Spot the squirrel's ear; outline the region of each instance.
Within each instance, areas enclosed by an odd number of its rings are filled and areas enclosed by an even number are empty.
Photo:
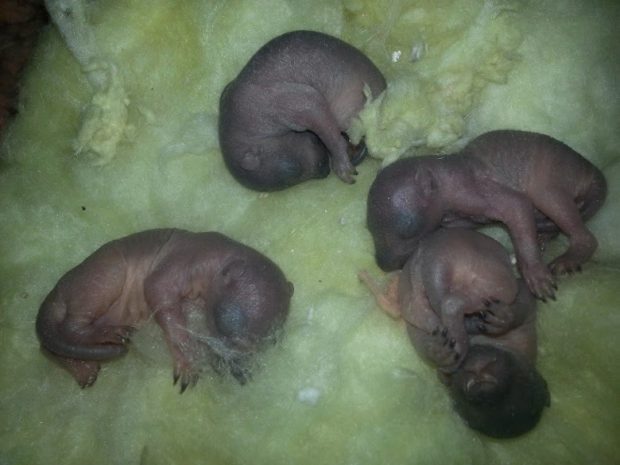
[[[415,184],[425,196],[431,195],[437,188],[437,183],[434,176],[432,172],[429,168],[425,167],[419,167],[416,171],[414,178],[414,182]]]
[[[228,283],[243,276],[246,270],[246,264],[245,260],[241,259],[236,259],[225,265],[221,273],[225,283]]]
[[[251,152],[246,152],[243,156],[240,162],[240,166],[244,169],[250,171],[256,171],[260,166],[260,158],[256,154]]]

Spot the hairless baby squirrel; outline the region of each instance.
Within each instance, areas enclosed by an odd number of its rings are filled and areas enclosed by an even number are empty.
[[[43,348],[69,370],[82,388],[95,383],[101,362],[125,354],[131,334],[152,317],[161,328],[174,361],[174,383],[180,380],[181,392],[196,383],[204,362],[208,361],[217,369],[225,367],[242,383],[248,377],[247,358],[271,338],[287,317],[293,287],[275,263],[253,249],[214,232],[194,233],[176,229],[158,229],[139,232],[105,244],[62,277],[41,305],[36,322],[36,330]]]
[[[600,170],[571,148],[559,141],[543,134],[512,130],[499,130],[486,133],[472,140],[461,152],[452,155],[403,158],[388,166],[379,173],[368,192],[367,223],[374,240],[377,263],[386,271],[400,269],[415,250],[421,238],[441,227],[472,227],[493,222],[503,222],[511,236],[521,274],[533,294],[541,299],[554,298],[556,285],[553,274],[570,273],[581,269],[581,265],[591,257],[597,246],[597,240],[584,224],[603,204],[607,191],[606,182]],[[540,248],[561,231],[569,238],[569,248],[547,266],[542,260]]]
[[[327,176],[331,168],[339,178],[348,183],[354,182],[355,165],[362,160],[366,152],[365,143],[353,147],[346,133],[353,119],[362,109],[368,97],[377,97],[386,87],[386,81],[380,71],[361,51],[339,39],[323,33],[311,31],[293,31],[274,38],[257,51],[235,79],[226,86],[221,95],[219,121],[219,141],[224,160],[231,174],[246,187],[260,191],[281,190],[307,180]]]
[[[497,241],[473,230],[455,228],[439,230],[421,239],[419,245],[402,270],[393,275],[386,292],[365,272],[360,273],[360,278],[372,291],[381,307],[392,316],[404,319],[411,342],[418,354],[439,372],[440,378],[447,386],[456,410],[470,427],[494,437],[510,437],[522,434],[534,427],[550,401],[546,383],[535,367],[537,349],[536,326],[536,301],[523,281],[514,276],[508,254]]]

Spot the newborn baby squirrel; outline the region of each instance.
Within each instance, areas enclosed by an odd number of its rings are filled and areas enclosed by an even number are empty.
[[[366,152],[364,143],[353,147],[346,134],[353,119],[364,107],[368,95],[376,98],[386,87],[386,81],[380,71],[361,51],[339,39],[319,32],[309,31],[293,31],[274,38],[257,51],[235,79],[226,86],[221,95],[219,121],[219,141],[224,160],[231,174],[244,186],[259,191],[271,191],[280,190],[310,179],[326,177],[331,169],[346,183],[354,182],[355,164],[361,162]]]
[[[373,237],[378,265],[386,271],[401,268],[417,247],[421,238],[441,227],[473,227],[494,222],[503,222],[511,236],[521,274],[533,294],[540,299],[554,298],[556,285],[553,275],[578,271],[593,254],[597,246],[597,240],[584,224],[604,203],[607,190],[605,179],[599,169],[571,148],[559,141],[543,134],[512,130],[498,130],[486,133],[474,139],[460,152],[449,156],[431,156],[404,158],[388,166],[379,173],[369,190],[367,206],[367,225]],[[540,248],[561,232],[569,238],[569,248],[547,266],[542,260]]]
[[[208,361],[216,370],[227,368],[242,383],[249,375],[247,360],[271,338],[287,317],[293,288],[277,265],[257,251],[215,232],[195,233],[177,229],[158,229],[139,232],[105,244],[63,276],[42,303],[36,321],[36,329],[43,349],[67,369],[82,387],[91,386],[96,380],[101,362],[125,354],[131,334],[152,317],[161,328],[174,361],[174,383],[180,380],[181,392],[196,383],[204,362]]]
[[[497,241],[473,230],[454,228],[439,230],[422,238],[414,253],[402,269],[393,275],[386,292],[365,272],[360,273],[360,278],[372,291],[381,307],[392,316],[404,319],[411,342],[418,354],[428,363],[437,369],[451,396],[456,410],[470,427],[494,437],[513,437],[524,433],[536,425],[545,406],[549,406],[549,395],[546,383],[535,367],[537,349],[536,328],[536,302],[523,280],[515,279],[507,252]]]

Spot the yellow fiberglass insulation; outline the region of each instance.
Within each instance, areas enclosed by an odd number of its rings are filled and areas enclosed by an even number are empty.
[[[612,0],[495,0],[322,0],[202,1],[145,0],[63,1],[76,9],[74,29],[46,28],[22,84],[20,113],[2,137],[0,181],[0,464],[448,464],[613,464],[620,454],[620,348],[618,344],[620,289],[620,89],[620,4]],[[603,170],[610,186],[606,204],[590,223],[601,246],[582,274],[560,278],[557,302],[539,305],[539,369],[550,385],[551,405],[534,431],[513,440],[491,440],[469,429],[452,409],[446,392],[432,371],[414,353],[403,326],[382,314],[355,275],[362,268],[379,275],[364,218],[367,189],[381,165],[405,153],[447,152],[483,132],[498,128],[526,129],[549,134],[571,145]],[[106,241],[140,230],[165,226],[220,231],[261,251],[278,263],[296,287],[282,342],[260,355],[253,380],[244,387],[206,371],[197,386],[181,395],[172,384],[171,361],[158,327],[150,324],[137,334],[126,357],[105,364],[94,387],[82,391],[68,374],[41,354],[33,326],[40,302],[62,274]],[[278,34],[293,29],[313,29],[339,36],[367,52],[389,80],[388,90],[366,108],[351,130],[358,137],[364,134],[376,158],[361,163],[356,185],[346,185],[333,176],[265,196],[240,187],[225,169],[217,143],[217,111],[220,92],[261,45]]]

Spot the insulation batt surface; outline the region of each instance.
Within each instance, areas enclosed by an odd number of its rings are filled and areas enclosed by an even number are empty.
[[[0,183],[0,464],[398,464],[613,464],[620,454],[620,346],[617,342],[620,325],[620,198],[619,3],[596,0],[500,1],[456,0],[232,1],[112,0],[78,3],[90,39],[65,41],[53,25],[45,30],[21,87],[20,113],[2,137]],[[479,134],[495,128],[527,129],[549,134],[571,145],[603,170],[610,186],[606,204],[590,223],[601,245],[581,274],[559,279],[558,301],[539,305],[539,369],[550,385],[551,405],[534,431],[514,440],[492,440],[470,430],[458,417],[434,372],[416,356],[401,325],[382,314],[355,275],[362,268],[381,276],[374,262],[372,241],[364,223],[367,189],[381,166],[411,148],[417,153],[450,151]],[[172,384],[171,361],[157,325],[148,325],[134,336],[128,355],[104,366],[94,387],[85,390],[40,352],[33,325],[40,303],[62,274],[106,241],[140,230],[165,226],[220,231],[272,257],[296,286],[282,341],[259,356],[253,380],[244,387],[206,371],[196,387],[181,395]],[[263,196],[239,186],[225,169],[217,143],[217,106],[220,92],[261,45],[278,34],[295,29],[314,29],[344,38],[366,52],[386,75],[389,90],[366,108],[350,132],[365,135],[376,158],[360,164],[356,185],[346,185],[333,176]],[[509,243],[499,229],[492,233]]]

